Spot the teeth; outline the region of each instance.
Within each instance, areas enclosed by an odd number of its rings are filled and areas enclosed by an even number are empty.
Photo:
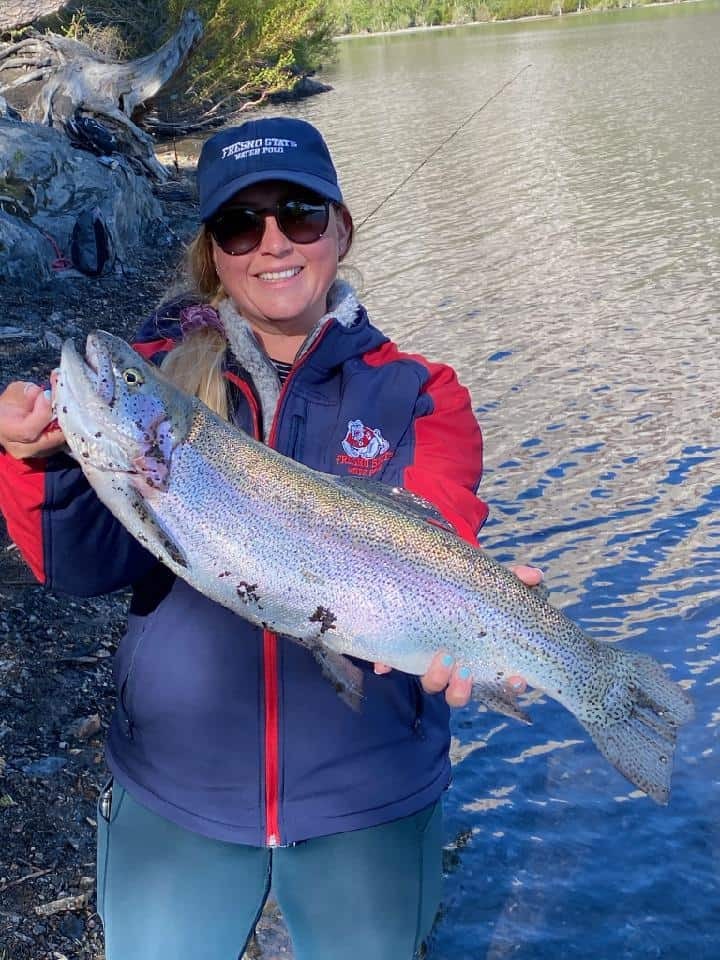
[[[264,280],[273,281],[288,279],[298,274],[302,268],[296,267],[294,268],[290,268],[282,271],[272,272],[265,272],[258,275],[260,279]]]

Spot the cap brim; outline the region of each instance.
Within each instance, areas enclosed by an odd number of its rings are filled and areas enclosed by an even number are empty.
[[[338,186],[324,179],[302,172],[286,170],[274,170],[252,173],[226,183],[207,198],[200,208],[200,222],[206,222],[218,211],[220,207],[241,190],[259,182],[275,180],[286,181],[312,190],[332,201],[339,203],[344,203],[342,194]]]

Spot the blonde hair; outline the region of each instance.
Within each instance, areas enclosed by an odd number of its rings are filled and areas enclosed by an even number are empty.
[[[223,419],[228,420],[230,414],[228,388],[223,372],[227,343],[225,336],[212,326],[203,326],[185,336],[179,344],[167,354],[160,367],[170,380],[186,392],[195,395]],[[189,245],[186,256],[186,271],[190,280],[190,289],[185,292],[197,297],[198,301],[217,308],[227,295],[217,274],[213,256],[212,236],[204,223]],[[346,214],[349,225],[348,243],[338,259],[343,260],[349,252],[353,238],[352,218],[346,208],[332,204],[337,215]]]
[[[229,419],[229,401],[227,385],[223,372],[227,342],[225,336],[214,327],[204,326],[188,334],[163,360],[161,368],[170,380],[186,392],[195,395],[211,409],[225,420]],[[226,296],[216,272],[212,255],[212,239],[204,225],[189,245],[186,256],[186,270],[191,282],[189,292],[197,296],[198,300],[216,308]]]

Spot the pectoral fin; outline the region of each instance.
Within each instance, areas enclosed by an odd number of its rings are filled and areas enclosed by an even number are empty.
[[[137,516],[141,522],[141,532],[135,533],[136,539],[152,553],[162,561],[169,559],[182,568],[188,568],[188,563],[185,553],[168,532],[162,527],[149,503],[134,486],[132,482],[121,489],[127,499],[129,507]]]

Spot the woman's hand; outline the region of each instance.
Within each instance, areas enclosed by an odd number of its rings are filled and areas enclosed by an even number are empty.
[[[51,403],[43,389],[35,384],[27,382],[17,381],[10,384],[0,395],[0,445],[15,459],[25,459],[53,454],[64,447],[65,441],[63,433],[58,425],[48,428],[53,421]]]
[[[424,690],[428,693],[438,693],[445,690],[445,698],[451,707],[460,707],[466,705],[470,698],[472,690],[472,679],[469,669],[456,663],[451,656],[443,651],[439,651],[434,657],[427,672],[420,679]],[[510,569],[528,586],[535,586],[542,582],[543,577],[542,570],[521,564]],[[521,694],[527,687],[524,677],[512,676],[506,680],[507,687],[515,694]],[[374,668],[376,674],[384,674],[392,669],[383,663],[375,663]]]

